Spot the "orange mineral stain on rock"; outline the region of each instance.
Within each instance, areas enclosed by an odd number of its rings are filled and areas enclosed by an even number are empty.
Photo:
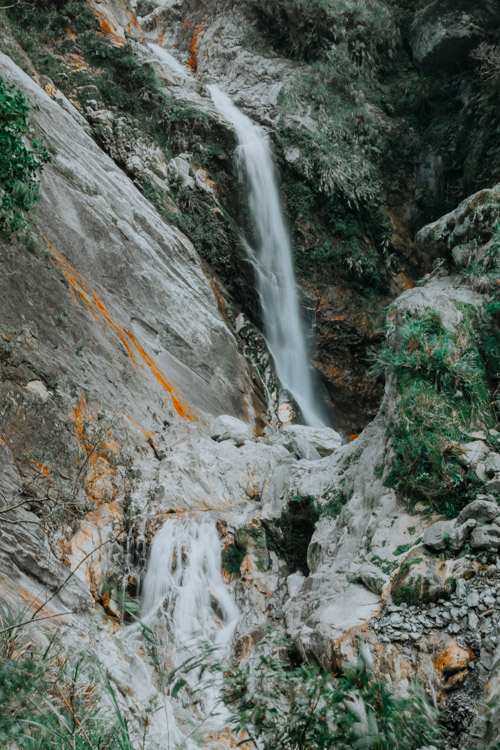
[[[406,274],[402,272],[398,275],[398,277],[399,281],[403,289],[406,290],[411,289],[415,287],[415,282]]]
[[[110,37],[111,43],[115,46],[122,46],[126,43],[118,25],[112,15],[110,11],[105,8],[96,7],[94,3],[93,9],[98,21],[101,33],[105,34]]]
[[[133,419],[130,415],[125,415],[127,420],[145,437],[146,441],[155,440],[155,434],[151,431],[146,430],[141,427]]]
[[[201,21],[197,26],[192,37],[190,47],[190,56],[187,62],[187,66],[191,68],[194,72],[197,67],[197,47],[198,43],[199,35],[203,27]]]
[[[445,680],[449,680],[452,676],[466,669],[475,657],[475,655],[469,646],[465,647],[459,646],[455,639],[444,643],[436,653],[434,659],[434,667],[437,673],[441,675]]]
[[[45,84],[44,89],[47,94],[52,97],[56,95],[57,93],[57,87],[51,82],[49,82]]]
[[[85,450],[88,455],[86,459],[87,466],[85,477],[85,485],[87,497],[96,504],[103,503],[109,503],[115,495],[114,480],[116,472],[110,462],[110,454],[117,453],[120,447],[111,438],[111,429],[104,433],[100,432],[95,437],[94,443],[90,442],[93,437],[88,438],[87,426],[96,422],[96,416],[87,412],[85,399],[82,393],[78,403],[73,412],[78,437],[81,441]]]
[[[326,372],[331,377],[337,377],[342,376],[342,375],[341,371],[337,369],[332,366],[330,366],[318,361],[315,362],[315,363],[317,367]]]
[[[134,365],[135,369],[138,370],[137,357],[141,358],[148,367],[156,379],[169,394],[173,405],[180,417],[193,421],[195,417],[181,399],[175,387],[158,366],[130,331],[125,328],[121,323],[113,318],[99,294],[45,235],[40,231],[41,235],[46,243],[54,263],[61,272],[68,283],[74,300],[78,297],[88,308],[95,319],[108,325],[118,337]]]
[[[38,470],[42,475],[48,479],[50,478],[50,472],[47,466],[39,462],[35,462],[35,465]]]

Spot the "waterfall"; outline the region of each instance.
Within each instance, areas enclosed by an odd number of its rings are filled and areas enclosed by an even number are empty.
[[[183,518],[167,520],[153,539],[143,585],[142,618],[147,624],[158,614],[165,618],[174,649],[174,665],[179,666],[192,656],[201,655],[206,645],[215,646],[222,657],[227,655],[239,614],[221,574],[221,558],[220,543],[214,521],[210,519]],[[220,702],[217,680],[201,678],[197,670],[183,675],[189,685],[202,695],[202,709],[208,715],[224,715]]]
[[[283,387],[290,392],[300,409],[307,425],[320,427],[325,425],[321,407],[315,391],[307,344],[302,325],[297,289],[293,270],[291,244],[281,209],[279,194],[275,180],[271,151],[266,134],[234,105],[228,97],[212,84],[209,89],[213,102],[222,116],[234,126],[239,144],[236,153],[236,164],[239,175],[248,186],[248,204],[254,226],[255,248],[245,243],[250,258],[256,270],[257,284],[263,316],[265,339],[274,361],[277,375]]]

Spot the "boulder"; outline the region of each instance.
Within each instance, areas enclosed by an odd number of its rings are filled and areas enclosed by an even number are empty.
[[[426,529],[423,538],[423,542],[426,547],[438,551],[444,550],[450,543],[452,535],[455,529],[455,525],[453,521],[438,521]]]
[[[500,492],[500,474],[496,475],[486,483],[485,488],[488,492],[497,491],[495,492]]]
[[[307,441],[302,435],[291,435],[289,439],[282,444],[291,452],[294,453],[297,458],[312,461],[320,460],[321,456],[312,444]]]
[[[470,519],[475,519],[479,523],[487,523],[491,521],[495,518],[500,515],[500,508],[497,503],[493,500],[484,499],[484,496],[481,496],[463,508],[458,517],[457,522],[459,525]]]
[[[181,155],[170,160],[167,167],[169,179],[173,182],[179,185],[179,187],[193,189],[196,184],[194,179],[191,175],[191,165],[186,154],[181,154]]]
[[[484,442],[480,440],[476,440],[462,445],[461,444],[462,456],[462,460],[469,466],[474,467],[485,458],[488,452],[488,449]]]
[[[435,551],[439,552],[448,548],[457,553],[463,546],[477,522],[473,517],[461,524],[454,521],[439,521],[435,523],[426,530],[423,537],[423,542],[426,547]]]
[[[245,441],[251,438],[248,426],[240,420],[229,415],[221,415],[212,421],[210,428],[210,437],[217,442],[221,442],[225,440],[233,440],[237,446],[242,445]]]
[[[489,477],[493,478],[493,475],[500,474],[500,454],[494,452],[490,452],[485,461],[485,466],[486,472]]]
[[[460,17],[445,16],[435,17],[415,27],[411,39],[411,44],[414,60],[421,69],[428,71],[456,68],[460,62],[466,59],[471,49],[480,42],[481,30],[473,21],[472,16],[464,14]]]
[[[471,531],[476,527],[477,523],[476,519],[470,518],[462,524],[456,525],[452,532],[450,544],[451,549],[455,552],[458,552],[463,546],[470,535]]]
[[[393,600],[396,604],[402,604],[415,605],[421,603],[435,602],[439,599],[449,597],[455,586],[455,580],[452,574],[454,561],[438,558],[427,551],[424,547],[420,546],[411,550],[400,567],[392,584],[391,592]]]
[[[331,454],[341,446],[342,440],[341,436],[334,430],[330,428],[318,428],[301,425],[296,425],[286,424],[282,429],[282,433],[303,438],[316,449],[320,457],[324,457]]]
[[[435,221],[425,226],[417,232],[415,239],[415,246],[417,250],[432,258],[446,257],[454,247],[479,239],[482,245],[491,239],[492,229],[499,216],[500,183],[489,189],[480,190],[462,201],[457,208]],[[487,435],[479,431],[468,434],[476,440],[485,440]]]
[[[479,526],[474,529],[471,536],[471,545],[472,549],[485,550],[493,549],[498,550],[500,546],[500,527],[496,525],[489,525],[485,526]]]
[[[381,595],[384,587],[389,579],[379,568],[372,564],[368,563],[362,565],[358,574],[362,582],[369,591],[376,594]]]

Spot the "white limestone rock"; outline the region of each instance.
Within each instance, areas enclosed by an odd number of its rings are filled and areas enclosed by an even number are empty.
[[[423,538],[423,542],[426,547],[438,551],[444,550],[449,543],[455,526],[454,521],[438,521],[430,526],[426,531]]]
[[[214,440],[220,442],[227,440],[233,440],[237,446],[243,445],[245,441],[250,439],[250,432],[248,427],[245,423],[238,419],[229,415],[222,415],[213,420],[210,426],[210,437]]]
[[[285,424],[281,431],[284,434],[303,438],[314,447],[321,458],[331,454],[340,448],[342,441],[341,436],[334,430],[328,427],[318,428],[301,425]]]
[[[474,529],[471,536],[471,548],[480,550],[495,549],[500,549],[500,527],[493,525],[479,526]]]
[[[475,519],[477,523],[486,523],[491,521],[500,515],[500,508],[497,503],[493,500],[486,499],[482,497],[470,503],[462,509],[457,519],[457,523],[461,524],[470,519]]]

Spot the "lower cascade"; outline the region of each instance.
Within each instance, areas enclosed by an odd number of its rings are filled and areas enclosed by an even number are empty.
[[[226,656],[239,616],[239,612],[228,591],[221,574],[221,559],[220,542],[213,519],[180,518],[166,521],[153,540],[143,586],[142,618],[146,624],[156,617],[164,618],[173,646],[174,667],[178,667],[190,658],[203,654],[204,649],[214,647],[221,657]],[[182,675],[191,688],[198,690],[202,712],[216,720],[223,715],[223,707],[219,705],[217,683],[206,678],[205,684],[197,669]]]
[[[279,194],[275,179],[271,151],[267,137],[263,130],[240,111],[224,93],[212,84],[209,89],[214,103],[221,115],[234,126],[240,144],[235,155],[238,175],[248,188],[248,203],[253,224],[255,247],[245,241],[249,257],[255,268],[264,324],[264,334],[275,364],[277,375],[284,388],[290,392],[301,410],[305,423],[310,426],[322,427],[326,424],[319,401],[315,392],[313,372],[309,363],[309,353],[302,324],[298,297],[292,262],[292,249],[281,208]]]

